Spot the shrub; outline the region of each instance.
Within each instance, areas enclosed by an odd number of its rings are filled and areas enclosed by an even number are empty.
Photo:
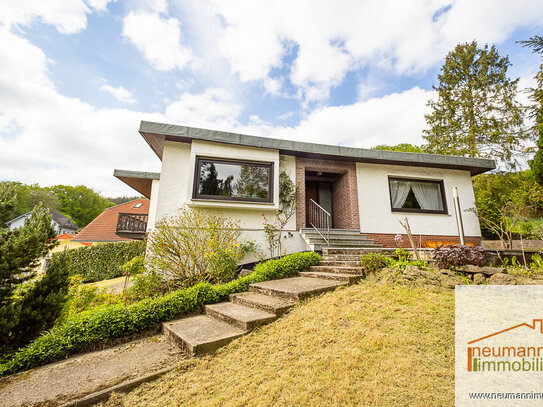
[[[201,282],[220,283],[229,281],[233,279],[237,270],[237,264],[244,254],[243,246],[240,240],[242,231],[238,223],[225,216],[212,213],[208,210],[192,209],[184,207],[174,216],[162,220],[155,227],[149,238],[148,262],[150,266],[160,272],[172,283],[177,287],[189,287]]]
[[[47,269],[45,275],[29,285],[14,300],[13,312],[10,316],[13,322],[12,328],[3,339],[0,349],[3,354],[25,345],[39,336],[42,331],[51,328],[60,315],[66,301],[69,283],[68,278],[68,270],[64,257],[61,256],[58,261]]]
[[[144,255],[145,249],[145,241],[136,241],[116,242],[97,244],[92,246],[68,250],[65,251],[70,275],[81,275],[85,283],[98,281],[123,276],[122,265],[135,257]],[[53,253],[51,260],[51,265],[56,262],[60,254],[58,253]]]
[[[277,260],[271,260],[257,265],[254,272],[246,276],[222,285],[214,285],[207,283],[200,283],[192,287],[170,293],[162,297],[146,299],[130,305],[116,304],[87,311],[69,318],[62,324],[55,327],[18,352],[8,361],[0,365],[0,377],[31,368],[63,358],[82,350],[110,342],[111,340],[155,328],[162,322],[200,310],[206,304],[214,303],[228,299],[230,294],[247,290],[249,284],[276,278],[295,276],[298,272],[318,263],[322,259],[317,253],[309,252],[307,253],[296,253]]]
[[[390,266],[394,263],[394,260],[387,256],[381,253],[370,253],[361,256],[361,264],[365,271],[369,273],[375,272],[383,268]]]
[[[433,256],[437,266],[441,268],[453,268],[467,265],[484,266],[488,260],[484,249],[478,246],[458,245],[440,245],[434,249]]]

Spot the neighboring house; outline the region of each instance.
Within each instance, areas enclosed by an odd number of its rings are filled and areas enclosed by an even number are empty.
[[[74,224],[72,220],[65,216],[57,212],[53,211],[49,211],[51,215],[52,219],[52,224],[57,234],[72,233],[76,233],[78,226]],[[10,230],[16,229],[23,226],[27,218],[31,217],[32,211],[26,213],[7,222],[6,223]]]
[[[407,243],[405,232],[399,222],[407,216],[417,242],[423,246],[442,241],[459,242],[453,203],[452,187],[458,188],[464,227],[467,242],[480,245],[481,234],[478,219],[474,211],[465,211],[475,206],[471,176],[496,168],[493,160],[415,153],[393,152],[291,141],[142,121],[139,132],[162,162],[161,174],[115,170],[114,175],[150,199],[148,231],[164,216],[173,214],[183,206],[221,210],[224,214],[239,220],[246,236],[260,244],[263,248],[267,247],[263,225],[263,214],[269,218],[278,207],[280,172],[285,171],[296,184],[298,206],[295,215],[286,227],[284,245],[288,253],[327,246],[352,247],[378,245],[394,248],[396,234],[403,235],[404,247]]]
[[[138,199],[111,207],[106,209],[90,223],[77,234],[72,240],[74,242],[109,242],[133,240],[140,240],[144,237],[147,227],[147,220],[149,212],[149,199]]]

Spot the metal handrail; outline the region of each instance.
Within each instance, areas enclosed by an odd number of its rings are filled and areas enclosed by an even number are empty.
[[[328,244],[330,244],[330,223],[331,217],[330,213],[313,200],[309,198],[309,223],[319,234],[326,242]]]

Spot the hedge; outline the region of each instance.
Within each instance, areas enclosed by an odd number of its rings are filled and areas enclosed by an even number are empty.
[[[217,303],[228,299],[230,294],[247,291],[249,284],[279,278],[292,277],[312,265],[316,265],[322,258],[314,252],[292,254],[276,260],[271,260],[257,265],[253,273],[228,283],[220,285],[201,283],[190,288],[173,292],[162,297],[147,299],[130,305],[116,304],[87,311],[69,318],[62,324],[45,333],[29,345],[15,353],[11,359],[0,365],[0,377],[32,368],[64,358],[94,346],[111,342],[112,340],[155,328],[163,322],[201,310],[205,304]]]
[[[93,282],[118,277],[122,275],[121,266],[128,261],[137,256],[144,255],[145,249],[145,241],[133,240],[135,241],[127,241],[106,243],[102,243],[91,246],[68,250],[65,251],[70,275],[81,275],[85,283]],[[57,261],[59,254],[55,252],[52,256],[51,262]]]

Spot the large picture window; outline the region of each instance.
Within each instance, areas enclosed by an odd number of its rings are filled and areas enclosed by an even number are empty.
[[[392,211],[405,212],[437,213],[446,214],[447,210],[445,198],[443,182],[431,180],[413,179],[397,178],[389,177],[389,185],[391,205]]]
[[[259,163],[213,159],[198,157],[196,163],[193,197],[199,199],[212,199],[257,202],[272,202],[273,196],[273,163]]]

